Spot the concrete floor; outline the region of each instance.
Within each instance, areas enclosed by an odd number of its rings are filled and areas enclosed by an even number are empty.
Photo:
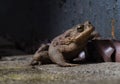
[[[0,61],[0,84],[67,84],[65,83],[74,84],[118,84],[120,81],[120,63],[114,63],[110,62],[94,64],[83,64],[79,66],[73,67],[60,67],[54,64],[38,66],[34,67],[29,66],[29,63],[31,59],[32,55],[27,55],[29,56],[21,56],[7,57],[2,60],[4,61]]]

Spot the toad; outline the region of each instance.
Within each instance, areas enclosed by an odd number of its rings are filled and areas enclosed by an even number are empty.
[[[95,31],[94,30],[94,26],[88,21],[87,21],[83,24],[79,24],[73,27],[62,34],[53,39],[51,43],[49,44],[42,44],[39,49],[38,49],[34,55],[32,60],[31,65],[35,65],[41,63],[39,64],[44,64],[55,63],[59,65],[60,66],[66,67],[75,66],[79,64],[74,64],[73,62],[75,58],[77,58],[80,52],[84,51],[84,49],[88,41],[89,40],[99,38],[99,34]]]
[[[49,56],[49,57],[53,63],[55,63],[59,65],[60,66],[65,67],[69,67],[78,65],[80,64],[73,64],[72,62],[74,58],[78,57],[78,54],[83,50],[87,43],[89,39],[90,38],[92,38],[90,37],[95,35],[93,34],[92,36],[92,34],[94,30],[94,26],[89,22],[87,21],[83,24],[79,24],[68,30],[62,34],[53,39],[50,45],[48,50]]]

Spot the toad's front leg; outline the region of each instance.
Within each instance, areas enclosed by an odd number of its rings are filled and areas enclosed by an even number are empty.
[[[60,51],[55,47],[52,46],[52,44],[49,48],[49,56],[52,61],[53,62],[57,64],[62,67],[68,67],[77,66],[79,64],[73,64],[66,62],[66,59],[65,61],[64,57]]]

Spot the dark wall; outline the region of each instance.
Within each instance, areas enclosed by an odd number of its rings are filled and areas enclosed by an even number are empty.
[[[29,47],[30,47],[37,44],[35,43],[41,43],[40,40],[44,41],[47,39],[51,39],[68,29],[75,25],[79,23],[81,23],[87,20],[91,21],[93,24],[103,37],[107,38],[111,38],[111,22],[113,18],[115,21],[115,33],[117,38],[120,39],[119,35],[120,35],[120,10],[120,0],[0,0],[0,35],[3,36],[7,35],[9,37],[13,37],[11,38],[19,43],[25,42]]]
[[[119,26],[120,18],[119,20],[120,13],[119,15],[120,5],[119,6],[120,1],[118,0],[111,0],[113,1],[105,0],[16,0],[1,0],[0,3],[0,26],[1,30],[0,33],[4,34],[8,34],[12,36],[14,38],[18,40],[21,40],[30,41],[33,39],[41,39],[52,38],[57,35],[63,32],[67,29],[71,27],[76,24],[81,23],[87,20],[90,20],[95,26],[98,31],[102,31],[100,33],[105,37],[111,37],[111,20],[114,19],[115,19],[116,23],[115,22],[116,32],[117,38],[119,35]]]
[[[47,0],[0,0],[0,31],[1,35],[5,35],[10,36],[15,40],[19,41],[23,41],[30,42],[34,40],[42,39],[46,39],[49,32],[49,6],[47,2],[46,4]]]

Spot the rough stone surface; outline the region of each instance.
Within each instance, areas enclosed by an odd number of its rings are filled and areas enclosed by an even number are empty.
[[[53,36],[57,35],[62,32],[76,24],[81,23],[87,20],[91,21],[94,25],[99,32],[100,30],[100,34],[104,37],[107,38],[111,38],[111,22],[113,18],[115,21],[115,33],[117,38],[120,39],[119,34],[120,36],[120,28],[119,30],[120,24],[120,17],[119,19],[120,13],[120,1],[118,0],[52,0],[51,8],[50,24],[52,29],[51,30],[51,36]]]
[[[30,60],[32,55],[28,55],[30,56],[16,56],[9,58],[9,61],[6,56],[4,59],[4,61],[0,61],[0,84],[67,84],[65,83],[74,84],[72,83],[76,84],[80,83],[81,84],[118,84],[120,81],[120,63],[114,63],[110,62],[94,64],[83,64],[79,66],[73,67],[60,67],[54,64],[38,66],[34,67],[28,66]],[[16,57],[16,60],[11,60],[14,59],[15,59]],[[20,59],[20,58],[24,58],[25,59]]]

